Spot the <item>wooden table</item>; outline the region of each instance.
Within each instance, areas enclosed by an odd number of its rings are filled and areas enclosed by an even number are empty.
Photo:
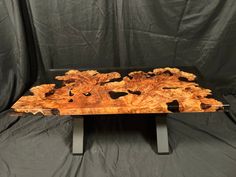
[[[65,75],[63,75],[66,70],[51,70],[48,74],[48,78],[42,82],[35,84],[51,83],[30,88],[33,94],[21,97],[12,107],[16,112],[30,112],[34,114],[40,112],[46,115],[58,114],[59,115],[71,115],[74,117],[73,122],[73,143],[72,150],[73,154],[82,154],[84,145],[84,121],[87,115],[133,114],[155,114],[156,118],[156,130],[158,153],[165,154],[169,154],[168,133],[166,119],[168,115],[174,112],[184,113],[185,112],[207,112],[226,111],[229,106],[222,97],[213,90],[205,89],[211,87],[205,84],[197,69],[193,67],[177,67],[181,70],[174,68],[161,68],[157,69],[149,68],[127,68],[123,69],[119,68],[100,69],[99,72],[92,70],[82,72],[82,71],[71,70]]]

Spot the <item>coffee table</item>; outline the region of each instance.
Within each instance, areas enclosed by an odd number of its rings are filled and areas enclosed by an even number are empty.
[[[190,112],[203,112],[228,111],[229,105],[220,94],[215,91],[209,84],[205,82],[198,70],[194,67],[178,67],[181,71],[192,73],[197,76],[194,81],[204,88],[208,88],[212,90],[212,97],[220,102],[215,102],[211,105],[203,103],[202,102],[200,107],[191,109],[191,106],[185,104],[185,111],[176,100],[163,104],[162,100],[159,101],[149,98],[150,106],[136,104],[135,106],[120,106],[125,101],[132,98],[129,105],[133,105],[133,102],[139,99],[143,89],[144,90],[151,84],[152,86],[151,78],[160,75],[161,79],[160,82],[167,79],[175,76],[177,70],[168,70],[164,72],[157,69],[156,73],[150,72],[155,68],[120,68],[98,69],[99,72],[104,73],[117,72],[121,74],[121,78],[115,73],[111,76],[117,78],[98,82],[95,78],[95,85],[92,85],[93,88],[104,87],[106,90],[91,90],[87,92],[69,89],[68,93],[71,99],[67,100],[72,107],[66,107],[58,109],[50,107],[50,109],[37,105],[37,100],[33,101],[36,105],[34,108],[30,107],[30,111],[27,110],[26,102],[24,102],[24,98],[22,98],[13,105],[14,110],[17,106],[17,111],[26,111],[35,113],[39,110],[45,115],[57,114],[60,115],[69,115],[73,116],[73,133],[72,154],[82,154],[84,151],[84,121],[87,115],[100,115],[123,114],[140,114],[141,117],[144,114],[155,114],[156,126],[157,148],[157,152],[160,154],[169,154],[168,131],[166,119],[170,113],[177,112],[181,113]],[[58,80],[54,80],[55,76],[62,75],[69,70],[65,69],[57,70],[50,70],[47,74],[47,78],[43,81],[34,85],[46,83],[55,83],[57,88],[62,88],[62,79],[66,89],[71,88],[75,81],[72,79],[64,77],[57,77]],[[163,100],[169,99],[164,97],[166,93],[169,97],[172,94],[171,89],[181,89],[182,84],[190,85],[189,87],[185,87],[186,90],[185,95],[191,87],[192,89],[196,87],[192,83],[190,74],[188,79],[185,78],[185,73],[181,73],[181,77],[178,76],[178,82],[176,82],[177,86],[169,85],[163,85],[161,89],[164,91]],[[60,99],[60,94],[57,94],[55,98],[53,95],[56,92],[53,85],[53,89],[50,89],[46,86],[47,92],[43,95],[44,99],[50,100],[49,105],[54,102],[51,100]],[[107,104],[102,104],[98,97],[95,104],[86,104],[86,100],[91,96],[96,96],[96,92],[99,92],[100,99],[103,100],[101,96],[106,97]],[[90,78],[84,78],[84,74],[78,79],[82,78],[84,83],[86,81],[89,86],[90,82],[94,82],[93,77],[96,77],[100,74],[93,71],[89,71],[89,75],[94,76]],[[148,85],[142,87],[141,92],[136,88],[139,88],[139,77],[144,77],[141,75],[144,75],[148,81]],[[133,71],[140,71],[126,78],[127,82],[131,82],[128,89],[126,84],[122,83],[124,77],[129,75],[128,74]],[[82,100],[83,104],[77,107],[77,105],[74,100],[75,95],[78,95],[75,100]],[[70,77],[74,78],[78,71],[71,71]],[[197,101],[198,99],[202,99],[209,102],[208,98],[200,98],[197,97],[191,101]],[[144,100],[152,94],[150,93],[145,95]],[[156,102],[159,106],[154,105],[153,107],[152,101]],[[39,94],[37,88],[33,94]],[[112,88],[116,88],[115,92],[110,90]],[[197,92],[201,91],[197,85]],[[61,98],[61,104],[63,104],[63,98]],[[89,87],[85,85],[87,91]],[[100,107],[96,105],[101,103]],[[132,79],[136,81],[132,83]],[[106,88],[106,84],[110,86]],[[28,91],[25,95],[29,95]],[[121,101],[120,97],[122,97],[123,101]],[[101,75],[100,79],[104,77]],[[185,96],[181,95],[180,98]],[[86,70],[80,68],[80,70]],[[38,100],[39,103],[42,100]],[[159,95],[160,99],[162,96]]]

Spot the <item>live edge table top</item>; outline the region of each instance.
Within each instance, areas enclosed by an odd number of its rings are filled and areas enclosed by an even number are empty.
[[[40,112],[45,115],[50,115],[54,114],[63,115],[82,115],[115,114],[139,114],[185,112],[214,112],[225,109],[228,105],[219,97],[214,94],[211,89],[203,87],[198,81],[200,76],[195,73],[186,72],[186,69],[170,68],[156,68],[148,70],[123,70],[121,69],[108,72],[99,72],[95,70],[88,70],[84,71],[74,70],[70,70],[55,77],[55,82],[35,86],[30,89],[31,94],[22,96],[12,107],[15,112],[26,113],[31,113],[35,114]],[[55,84],[59,81],[61,85]]]

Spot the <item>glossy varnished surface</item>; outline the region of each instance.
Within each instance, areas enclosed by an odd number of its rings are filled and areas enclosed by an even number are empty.
[[[17,112],[33,113],[34,114],[40,112],[46,115],[54,114],[67,115],[81,115],[104,114],[129,114],[140,113],[144,114],[149,113],[191,112],[213,112],[224,109],[224,103],[220,100],[212,98],[212,93],[210,89],[203,88],[201,84],[196,83],[197,77],[196,75],[191,73],[182,71],[176,68],[157,68],[152,70],[138,71],[122,70],[118,72],[112,72],[102,73],[95,70],[80,71],[76,70],[71,70],[60,76],[56,76],[56,80],[62,83],[59,87],[54,84],[44,84],[31,88],[31,95],[23,96],[11,107]]]

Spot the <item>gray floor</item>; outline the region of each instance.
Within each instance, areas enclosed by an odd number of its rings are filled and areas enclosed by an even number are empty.
[[[156,144],[155,118],[145,116],[141,117],[133,116],[110,116],[90,117],[84,121],[85,129],[84,156],[74,156],[71,154],[72,138],[72,118],[68,116],[64,117],[50,116],[52,117],[44,117],[40,115],[34,116],[29,115],[22,117],[10,116],[9,110],[0,114],[0,177],[60,177],[73,177],[77,176],[86,177],[108,177],[112,176],[121,177],[207,177],[236,177],[236,124],[223,113],[185,114],[173,114],[167,120],[169,132],[169,142],[172,153],[169,155],[157,155]],[[232,106],[231,110],[236,111],[236,99],[232,96],[227,96]]]

